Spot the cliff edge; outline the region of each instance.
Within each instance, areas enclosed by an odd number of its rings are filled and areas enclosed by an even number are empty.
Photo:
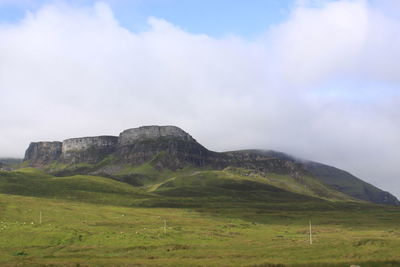
[[[200,144],[189,134],[176,126],[157,126],[153,125],[124,130],[118,136],[102,136],[73,138],[58,142],[32,142],[26,151],[24,160],[26,165],[34,167],[45,168],[52,163],[58,163],[67,168],[55,171],[57,175],[66,175],[87,173],[112,177],[119,175],[124,168],[134,167],[150,163],[153,169],[160,170],[168,169],[173,171],[187,167],[196,168],[205,168],[221,170],[227,167],[235,167],[249,170],[267,177],[270,173],[287,175],[301,183],[304,176],[314,177],[331,188],[355,198],[376,203],[396,205],[400,204],[396,197],[369,184],[341,170],[329,166],[297,160],[290,156],[279,152],[259,150],[246,150],[221,153],[211,151]]]

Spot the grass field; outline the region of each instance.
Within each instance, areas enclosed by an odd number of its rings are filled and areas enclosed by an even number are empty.
[[[253,184],[250,180],[227,179],[211,175],[207,172],[194,174],[185,180],[180,177],[172,178],[156,186],[136,187],[106,178],[91,176],[53,177],[32,169],[17,172],[0,172],[0,266],[55,266],[59,265],[72,266],[349,266],[353,264],[363,266],[400,266],[400,208],[353,202],[327,201],[282,190],[268,185]],[[313,225],[313,245],[309,244],[309,219]]]

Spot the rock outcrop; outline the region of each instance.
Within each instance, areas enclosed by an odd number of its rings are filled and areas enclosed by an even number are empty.
[[[128,145],[136,143],[141,141],[152,140],[157,140],[161,138],[169,138],[178,139],[184,141],[195,141],[190,135],[181,129],[175,126],[141,126],[143,127],[128,129],[122,132],[119,136],[118,142],[120,146]]]
[[[135,165],[144,163],[152,159],[157,155],[162,155],[159,159],[160,168],[164,167],[172,169],[181,168],[188,164],[194,166],[199,167],[207,165],[209,156],[211,152],[201,145],[187,133],[178,127],[172,126],[145,126],[143,127],[129,129],[122,132],[119,137],[118,147],[116,153],[117,158],[126,163],[130,163]]]
[[[114,136],[100,136],[96,137],[91,137],[73,138],[62,141],[62,153],[61,158],[64,163],[97,163],[115,151],[117,147],[118,141],[118,137]]]
[[[44,167],[53,162],[72,165],[72,168],[59,170],[58,175],[69,175],[82,172],[86,173],[106,175],[111,177],[127,166],[137,166],[144,163],[149,163],[158,170],[167,169],[174,170],[188,166],[197,168],[204,167],[215,169],[222,169],[230,166],[248,169],[260,174],[278,173],[301,179],[304,175],[313,176],[322,182],[339,191],[359,199],[378,203],[398,205],[399,201],[393,196],[345,172],[332,167],[313,164],[298,160],[292,157],[279,152],[256,150],[248,150],[219,153],[208,150],[182,129],[174,126],[144,126],[123,131],[118,137],[112,136],[85,137],[68,139],[61,142],[43,142],[31,143],[26,152],[24,160],[34,167]]]
[[[24,161],[28,161],[31,166],[41,166],[56,161],[60,160],[62,149],[62,142],[56,142],[31,142],[25,154]]]
[[[281,157],[273,156],[265,151],[259,150],[244,150],[240,151],[236,151],[223,153],[229,158],[229,165],[249,169],[256,170],[262,173],[266,173],[271,172],[281,174],[289,174],[293,177],[299,177],[308,173],[305,167],[301,163],[290,160]]]
[[[138,165],[150,160],[160,153],[164,153],[163,166],[172,169],[180,168],[188,164],[198,167],[204,166],[211,163],[209,159],[210,155],[214,157],[219,153],[209,151],[183,130],[175,126],[144,126],[142,127],[129,129],[122,132],[119,137],[111,136],[86,137],[66,139],[62,142],[46,142],[32,143],[26,153],[24,161],[28,161],[31,166],[38,167],[51,162],[59,162],[69,164],[87,163],[92,164],[98,163],[108,156],[113,155],[116,161],[122,164]]]

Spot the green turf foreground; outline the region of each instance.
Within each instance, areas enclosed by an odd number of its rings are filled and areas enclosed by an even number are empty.
[[[288,206],[278,209],[273,205],[250,209],[238,207],[234,208],[154,208],[128,207],[83,203],[75,201],[0,194],[0,266],[7,266],[136,266],[349,266],[353,264],[363,266],[400,266],[400,209],[393,207],[359,206],[307,211]],[[308,230],[310,217],[313,224],[313,244],[309,245]]]
[[[400,266],[400,207],[382,206],[353,201],[333,192],[317,183],[308,182],[309,188],[316,189],[307,195],[301,186],[292,181],[284,183],[289,177],[268,178],[242,176],[232,172],[187,170],[140,187],[102,177],[83,175],[64,177],[53,177],[33,168],[11,172],[0,172],[0,266],[315,266]],[[312,220],[313,245],[309,243],[309,220]],[[315,198],[319,191],[332,198]]]

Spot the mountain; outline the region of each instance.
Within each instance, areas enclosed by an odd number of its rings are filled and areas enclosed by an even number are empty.
[[[345,193],[355,198],[377,203],[386,204],[399,204],[398,199],[389,193],[381,190],[378,188],[370,184],[365,182],[351,174],[347,172],[334,167],[319,163],[315,162],[307,162],[305,165],[307,170],[315,177],[326,184],[330,185],[337,190]]]
[[[4,164],[5,165],[11,165],[18,164],[22,162],[22,159],[16,158],[0,158],[0,163]]]
[[[384,204],[394,204],[398,206],[399,202],[396,197],[366,182],[343,170],[330,166],[316,162],[299,159],[281,152],[273,151],[259,151],[255,150],[253,153],[259,154],[293,162],[295,162],[302,165],[304,169],[314,177],[338,191],[342,192],[357,199]]]
[[[10,169],[11,167],[11,166],[19,164],[22,162],[22,159],[14,158],[0,158],[0,170],[3,169]]]
[[[300,196],[304,196],[335,201],[365,201],[383,204],[398,205],[399,201],[389,193],[381,190],[359,179],[344,171],[325,165],[313,162],[298,160],[293,157],[280,152],[257,150],[230,151],[221,153],[210,151],[200,144],[190,135],[178,127],[172,126],[144,126],[123,131],[117,136],[104,136],[73,138],[58,142],[34,142],[29,145],[25,155],[24,162],[20,165],[39,168],[50,174],[58,176],[69,176],[79,174],[86,174],[106,177],[145,188],[149,192],[156,191],[161,194],[174,195],[180,195],[209,194],[213,192],[217,195],[230,190],[241,192],[247,188],[247,193],[266,186],[273,191]]]

